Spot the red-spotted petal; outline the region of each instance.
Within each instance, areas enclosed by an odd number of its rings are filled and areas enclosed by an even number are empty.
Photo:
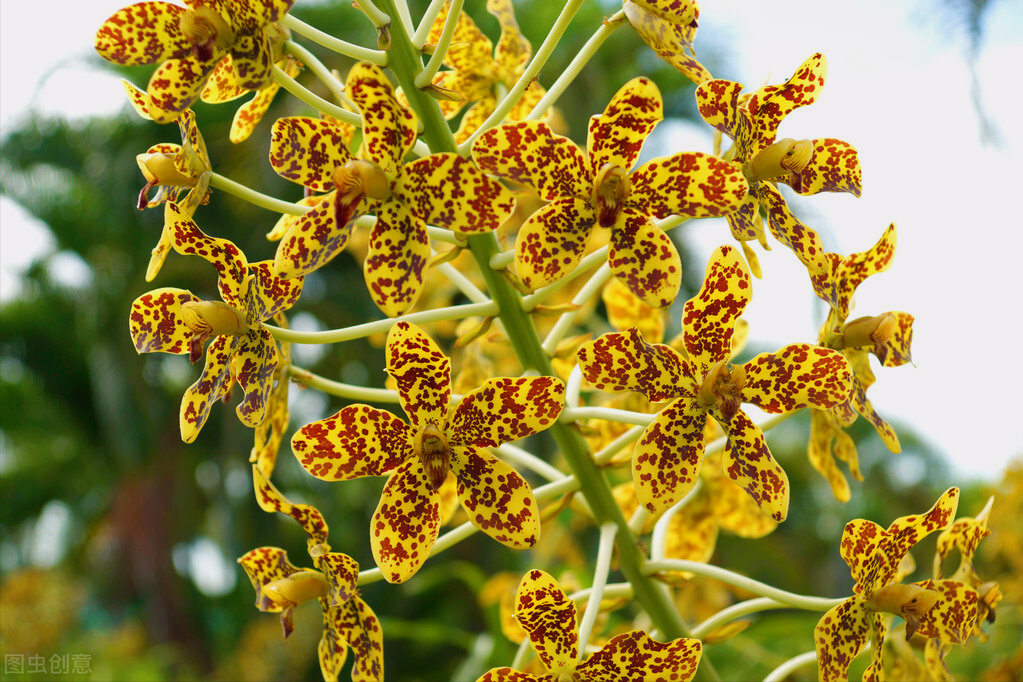
[[[702,286],[697,295],[685,303],[682,319],[685,348],[696,363],[705,369],[729,357],[731,350],[731,343],[737,319],[741,316],[752,297],[751,278],[737,250],[728,246],[721,246],[714,252],[708,264]]]
[[[539,676],[528,673],[521,672],[508,667],[492,668],[475,682],[550,682],[551,678],[549,675]]]
[[[275,547],[259,547],[248,552],[237,560],[248,576],[256,593],[256,608],[264,612],[279,612],[283,610],[284,606],[272,600],[263,593],[263,586],[273,581],[286,578],[305,569],[300,569],[292,564],[288,559],[286,551]]]
[[[745,195],[736,210],[725,216],[733,238],[741,242],[756,240],[766,244],[762,221],[759,214],[760,204],[756,195],[750,192]]]
[[[249,324],[253,325],[270,319],[279,313],[288,310],[299,300],[305,280],[300,277],[286,280],[277,275],[273,267],[273,261],[261,261],[249,265],[250,280],[246,308]]]
[[[413,455],[410,432],[406,423],[389,412],[364,405],[358,404],[345,407],[330,417],[305,425],[294,434],[291,443],[294,454],[306,471],[320,479],[330,481],[347,480],[368,476],[381,476],[387,474]]]
[[[859,197],[861,193],[862,175],[857,150],[848,143],[837,139],[823,138],[811,140],[814,146],[814,154],[807,166],[802,171],[790,173],[782,179],[800,195],[810,195],[822,192],[847,192]]]
[[[911,362],[911,347],[913,331],[912,326],[915,318],[907,313],[896,311],[892,313],[895,317],[895,329],[885,344],[886,352],[883,362],[884,367],[896,367]]]
[[[460,12],[456,22],[451,47],[445,56],[444,64],[458,71],[475,72],[492,61],[493,46],[489,38],[481,32],[472,19],[464,12]],[[432,25],[425,43],[436,45],[439,41],[451,7],[449,1],[444,4]]]
[[[715,79],[700,84],[695,93],[698,109],[702,117],[707,123],[735,141],[740,137],[738,112],[739,108],[739,96],[743,88],[741,83],[720,79]]]
[[[693,82],[699,84],[712,78],[710,72],[685,51],[691,51],[696,29],[696,2],[654,2],[650,0],[626,1],[623,8],[629,22],[645,42],[662,58]]]
[[[979,595],[975,589],[957,580],[927,580],[911,584],[937,592],[940,596],[934,606],[920,617],[920,624],[917,633],[925,637],[936,638],[946,644],[960,644],[966,641],[977,622]]]
[[[577,267],[583,256],[595,221],[595,215],[587,202],[575,197],[564,197],[556,200],[534,212],[520,228],[515,245],[515,260],[516,272],[526,286],[536,289],[559,280]]]
[[[162,352],[180,355],[190,353],[189,343],[195,334],[185,323],[180,313],[182,304],[200,301],[190,291],[174,288],[159,288],[139,296],[133,303],[129,323],[131,337],[138,353]]]
[[[451,392],[450,360],[421,328],[408,322],[397,322],[389,331],[386,348],[387,360],[387,370],[396,383],[400,401],[414,428],[421,428],[429,424],[445,426]]]
[[[469,445],[477,447],[494,447],[535,434],[548,428],[557,420],[564,403],[564,385],[558,378],[542,376],[538,377],[504,378],[492,378],[463,396],[453,411],[449,432],[450,444],[454,446]]]
[[[150,114],[156,123],[166,123],[175,119],[185,110],[198,100],[207,79],[219,60],[223,56],[223,52],[217,52],[210,61],[203,61],[190,57],[166,60],[159,66],[150,79],[147,89],[151,101]]]
[[[815,647],[821,682],[846,682],[848,678],[848,670],[853,660],[863,649],[870,635],[872,618],[865,608],[861,598],[853,597],[830,609],[819,621],[814,632]]]
[[[243,393],[243,397],[236,409],[236,414],[243,424],[254,428],[263,422],[274,381],[274,374],[278,365],[278,356],[274,337],[263,327],[255,330],[250,330],[243,340],[233,358],[233,364],[236,380]]]
[[[409,206],[392,199],[378,209],[376,222],[370,236],[368,254],[364,262],[364,276],[371,296],[381,311],[390,317],[402,315],[415,305],[423,291],[430,257],[430,245],[425,223],[411,211]]]
[[[272,83],[257,91],[254,97],[243,105],[237,110],[233,119],[229,136],[230,141],[235,144],[243,142],[249,138],[267,111],[280,88],[280,84]],[[296,66],[289,65],[288,75],[295,77],[300,69]]]
[[[684,152],[670,156],[656,158],[644,164],[628,176],[630,184],[628,204],[659,220],[675,214],[697,218],[721,216],[734,212],[747,196],[748,185],[739,168],[735,165],[708,154],[696,152]]]
[[[459,446],[453,448],[451,454],[451,467],[458,481],[457,490],[458,498],[472,524],[497,541],[515,549],[527,549],[536,545],[540,532],[540,522],[536,500],[528,483],[511,467],[481,448]]]
[[[769,413],[786,413],[807,407],[828,408],[847,400],[851,389],[851,369],[845,357],[839,352],[807,344],[790,344],[772,353],[759,354],[741,367],[746,377],[741,393],[742,402],[754,404]]]
[[[294,504],[280,492],[263,472],[259,466],[253,463],[252,470],[255,498],[261,509],[267,512],[279,512],[290,516],[298,522],[309,537],[308,544],[313,545],[327,542],[328,527],[321,513],[313,505],[299,504]]]
[[[694,677],[702,654],[702,643],[699,639],[681,638],[666,643],[658,642],[640,629],[614,636],[604,646],[581,663],[576,671],[578,678],[593,682],[618,682],[624,680],[642,680],[646,682],[687,682]]]
[[[581,149],[571,140],[553,133],[545,122],[534,121],[520,121],[490,129],[481,135],[473,145],[473,158],[484,172],[505,177],[534,188],[545,202],[564,197],[573,197],[589,202],[594,180],[589,161]]]
[[[320,202],[293,223],[281,239],[274,260],[274,268],[280,277],[287,279],[303,276],[324,266],[346,247],[356,220],[367,210],[367,203],[360,194],[349,198],[335,190],[323,196]]]
[[[682,268],[680,256],[670,237],[645,215],[632,207],[626,207],[612,229],[611,241],[608,258],[612,273],[646,304],[656,308],[665,308],[673,302],[681,285]]]
[[[214,104],[229,102],[244,96],[248,90],[239,86],[235,78],[231,57],[229,53],[223,57],[213,70],[201,94],[201,101]]]
[[[663,118],[663,104],[660,92],[655,84],[649,78],[639,77],[629,81],[613,96],[603,113],[591,117],[588,127],[587,150],[592,170],[597,173],[606,165],[616,166],[626,171],[630,171],[638,159],[646,138]]]
[[[166,220],[173,220],[171,231],[172,245],[177,252],[183,255],[198,255],[212,264],[219,274],[218,286],[222,299],[231,306],[240,309],[245,309],[244,287],[247,276],[247,262],[245,256],[235,244],[228,240],[211,237],[202,232],[187,213],[173,202],[168,202],[166,209]]]
[[[782,119],[796,109],[813,103],[823,87],[827,70],[827,65],[823,54],[817,53],[806,60],[791,78],[782,85],[762,87],[751,96],[745,107],[753,121],[752,135],[755,141],[753,147],[756,152],[775,142],[775,134]]]
[[[224,396],[228,388],[232,383],[230,364],[244,337],[225,335],[215,337],[206,350],[206,360],[202,376],[184,392],[180,408],[179,419],[182,440],[187,443],[193,442],[207,420],[212,406]]]
[[[478,234],[495,230],[510,217],[515,205],[515,198],[511,191],[482,173],[471,160],[451,153],[429,155],[405,166],[400,181],[403,199],[417,216],[430,224],[468,234]]]
[[[787,516],[789,504],[789,483],[786,473],[771,454],[762,431],[742,410],[737,411],[730,421],[726,421],[718,409],[713,409],[711,413],[720,424],[728,439],[724,455],[723,466],[728,477],[747,492],[763,511],[777,522],[783,522]]]
[[[352,67],[346,79],[346,93],[359,108],[363,118],[363,141],[359,153],[360,158],[376,162],[390,177],[397,174],[405,156],[415,143],[417,122],[415,114],[400,104],[396,98],[389,80],[379,67],[365,62],[359,62]]]
[[[577,354],[579,365],[586,380],[597,389],[607,391],[636,391],[644,394],[651,402],[659,402],[685,395],[692,395],[695,391],[691,369],[687,360],[671,347],[663,344],[649,345],[635,327],[625,332],[605,334],[595,340],[582,344]]]
[[[359,565],[354,559],[344,554],[335,552],[329,552],[314,558],[316,566],[326,577],[328,585],[328,593],[325,599],[332,606],[343,604],[355,595],[359,571]]]
[[[339,606],[331,608],[323,614],[325,626],[324,639],[339,643],[342,648],[346,644],[351,647],[354,655],[354,661],[351,675],[353,682],[384,682],[383,638],[381,626],[378,618],[366,602],[356,594]],[[339,671],[340,663],[333,668],[335,678]],[[332,681],[323,673],[327,682]],[[325,646],[321,639],[321,649]]]
[[[124,65],[147,65],[185,56],[195,48],[180,28],[180,16],[186,9],[168,2],[139,2],[117,11],[104,22],[95,36],[95,47],[100,56],[113,63]]]
[[[849,522],[844,529],[840,547],[841,556],[850,568],[852,576],[857,582],[856,593],[867,593],[889,583],[895,576],[900,562],[910,548],[930,533],[948,527],[955,515],[959,498],[959,488],[949,488],[932,508],[923,514],[899,517],[886,530],[871,521],[859,519]]]
[[[531,55],[531,46],[529,42],[522,34],[517,23],[514,12],[514,6],[512,0],[488,0],[486,6],[487,11],[498,20],[501,30],[499,41],[494,50],[494,61],[497,68],[514,77],[518,77]]]
[[[670,507],[683,498],[695,486],[704,455],[705,438],[704,433],[707,417],[706,412],[691,398],[683,397],[662,410],[647,427],[632,453],[633,480],[640,503],[651,513],[657,513]]]
[[[270,82],[273,59],[268,35],[261,30],[258,34],[239,36],[231,47],[231,54],[235,79],[239,86],[251,90],[255,90],[265,86]]]
[[[840,318],[839,323],[844,322],[851,308],[851,299],[857,287],[869,276],[886,271],[890,266],[894,258],[897,236],[895,224],[891,223],[877,242],[868,251],[853,253],[844,257],[837,253],[825,253],[826,267],[818,276],[811,276],[811,281],[818,297],[831,305]]]
[[[417,572],[428,557],[438,535],[440,523],[439,512],[439,495],[430,489],[424,466],[418,458],[413,458],[398,467],[385,484],[380,501],[372,518],[370,538],[373,556],[385,579],[392,584],[404,582]]]
[[[353,159],[347,148],[347,131],[331,122],[321,119],[306,117],[287,117],[278,119],[272,126],[269,158],[271,165],[280,176],[318,192],[334,191],[334,171]]]
[[[528,636],[532,647],[543,664],[552,675],[556,676],[563,672],[570,673],[575,669],[578,649],[578,639],[576,609],[574,602],[568,599],[558,582],[550,574],[535,568],[524,576],[517,591],[514,616]]]
[[[809,270],[811,277],[818,276],[826,268],[823,244],[817,232],[807,226],[794,215],[777,189],[768,182],[759,182],[755,189],[763,207],[767,214],[772,235],[790,249]]]

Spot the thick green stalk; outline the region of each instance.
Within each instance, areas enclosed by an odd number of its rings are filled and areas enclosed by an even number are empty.
[[[618,546],[620,570],[633,587],[635,597],[663,636],[670,639],[690,636],[690,632],[658,581],[643,573],[645,559],[629,530],[627,522],[613,497],[609,482],[590,456],[588,447],[580,434],[568,424],[558,422],[548,430],[579,482],[581,491],[593,512],[598,526],[612,523],[618,526]],[[524,368],[553,376],[549,358],[527,312],[522,307],[520,295],[502,275],[489,267],[492,258],[500,252],[496,236],[492,233],[467,237],[469,247],[482,273],[493,301],[497,303],[506,332]],[[389,65],[424,126],[424,136],[432,152],[455,152],[456,146],[451,131],[435,100],[415,86],[415,78],[423,68],[420,56],[401,26],[392,23]],[[696,680],[716,680],[717,676],[706,657],[697,672]],[[393,0],[381,0],[379,4],[384,12],[394,15]]]

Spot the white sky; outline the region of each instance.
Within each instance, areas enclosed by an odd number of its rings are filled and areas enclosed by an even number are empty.
[[[1023,438],[1015,426],[1023,407],[1023,372],[1011,353],[1023,329],[1019,313],[1021,221],[1014,195],[1022,190],[1019,69],[1023,63],[1023,8],[1010,0],[994,0],[978,65],[985,109],[1002,134],[997,146],[982,146],[958,33],[943,33],[944,18],[924,10],[935,2],[867,0],[851,5],[808,0],[704,0],[698,38],[736,44],[735,72],[714,75],[744,82],[749,87],[784,81],[814,51],[825,52],[829,65],[828,81],[819,102],[789,115],[781,129],[781,137],[838,137],[858,147],[864,172],[864,196],[832,195],[792,199],[791,203],[810,225],[822,231],[830,249],[844,253],[869,248],[892,220],[899,226],[899,245],[893,268],[861,285],[854,316],[901,309],[916,316],[912,366],[878,371],[878,382],[870,391],[874,406],[886,417],[909,422],[944,452],[962,475],[996,478],[1011,457],[1023,454]],[[80,57],[90,54],[95,28],[129,0],[41,0],[31,3],[0,1],[0,131],[5,132],[29,107],[53,116],[120,111],[125,100],[117,80],[84,66]],[[765,273],[747,315],[755,338],[776,344],[815,339],[819,319],[805,274],[792,254],[777,245],[773,252],[761,255]],[[17,275],[33,257],[53,252],[52,238],[6,198],[0,200],[0,297],[17,292]],[[691,243],[708,253],[722,241],[722,227],[711,220],[685,226]],[[709,133],[675,127],[671,137],[691,149],[709,149]],[[40,28],[39,15],[58,17]]]

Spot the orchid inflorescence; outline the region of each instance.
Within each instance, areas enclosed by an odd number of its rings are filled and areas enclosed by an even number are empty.
[[[546,89],[534,80],[581,1],[569,0],[549,38],[536,52],[519,29],[511,0],[487,0],[501,32],[496,46],[454,0],[433,3],[414,32],[405,7],[361,0],[343,11],[371,20],[379,40],[374,50],[331,38],[290,15],[293,0],[185,0],[186,7],[159,1],[135,3],[111,16],[95,35],[98,53],[119,65],[157,65],[145,91],[125,83],[134,110],[156,123],[178,122],[182,141],[153,146],[137,158],[145,180],[138,208],[163,207],[164,226],[146,277],[154,281],[170,251],[202,257],[214,267],[220,300],[203,300],[183,288],[161,287],[137,297],[129,317],[136,350],[205,357],[203,372],[182,398],[179,427],[186,443],[197,439],[217,401],[241,393],[236,415],[256,433],[251,459],[256,501],[262,510],[290,515],[305,529],[312,568],[297,568],[280,547],[257,547],[238,560],[253,582],[258,610],[280,613],[286,637],[293,628],[294,608],[318,600],[324,619],[318,659],[325,680],[336,680],[351,648],[353,680],[383,680],[383,631],[357,586],[410,580],[431,556],[478,530],[511,549],[529,550],[563,509],[597,523],[601,542],[582,620],[557,579],[538,567],[524,575],[507,617],[523,646],[513,666],[491,669],[480,680],[685,680],[716,677],[697,634],[713,634],[682,622],[666,587],[695,574],[742,578],[708,563],[720,528],[749,538],[765,536],[786,520],[794,491],[765,434],[780,419],[757,424],[743,404],[783,417],[810,409],[809,457],[842,502],[852,494],[836,458],[860,479],[856,449],[847,429],[863,415],[895,454],[899,438],[866,397],[875,378],[868,356],[891,368],[909,362],[913,317],[900,311],[850,319],[854,292],[866,278],[891,266],[897,237],[892,224],[866,253],[827,253],[817,232],[795,216],[779,186],[807,196],[827,191],[861,195],[861,170],[855,147],[839,139],[777,139],[784,117],[818,99],[826,78],[826,58],[814,53],[784,82],[745,93],[743,84],[714,77],[692,54],[700,12],[694,0],[631,0],[595,28],[594,38]],[[954,520],[960,491],[952,487],[924,514],[897,519],[887,529],[860,518],[847,524],[839,549],[856,582],[853,596],[839,601],[802,597],[746,580],[740,584],[786,605],[826,611],[812,636],[821,680],[846,680],[851,660],[871,642],[874,651],[864,679],[883,679],[891,613],[906,620],[905,638],[928,638],[924,668],[943,676],[950,646],[984,634],[979,624],[992,619],[999,589],[975,574],[971,562],[987,518]],[[661,91],[648,76],[630,79],[589,122],[584,146],[565,135],[553,105],[610,32],[629,26],[695,87],[696,108],[717,137],[711,151],[675,151],[640,162],[644,144],[665,113]],[[349,400],[397,402],[404,416],[357,401],[294,431],[289,444],[303,470],[324,481],[387,477],[369,528],[374,570],[327,545],[327,522],[314,505],[293,503],[271,483],[279,447],[288,434],[288,385],[292,381],[324,387]],[[815,344],[803,338],[739,363],[749,329],[742,317],[763,274],[752,241],[769,249],[769,236],[793,252],[829,313]],[[354,328],[313,333],[290,331],[283,316],[300,302],[304,280],[343,252],[366,231],[362,263],[368,295],[387,319]],[[233,101],[253,91],[234,119],[231,142],[264,135],[273,171],[306,191],[295,204],[244,188],[216,173],[191,105]],[[385,330],[388,389],[368,389],[320,381],[290,363],[290,343],[328,343],[368,336]],[[254,263],[233,243],[201,230],[202,209],[216,189],[232,192],[280,216],[266,222],[277,249]],[[710,257],[698,293],[681,305],[681,333],[665,344],[665,311],[680,297],[683,261],[669,230],[690,219],[724,217],[731,231]],[[637,603],[643,625],[605,638],[594,627],[609,594]],[[908,552],[925,534],[942,530],[934,579],[904,584]],[[260,123],[282,85],[302,99],[295,114]],[[344,81],[292,39],[293,33],[335,50]],[[558,449],[551,462],[510,443],[547,431]],[[454,361],[429,325],[459,319]],[[295,81],[305,67],[337,100],[329,103]],[[941,575],[941,558],[959,546],[963,563],[950,579]],[[625,584],[606,585],[613,546]],[[441,536],[460,506],[467,523]],[[618,465],[631,462],[632,483],[617,480]],[[602,292],[607,321],[596,316],[596,293]],[[636,540],[653,529],[650,548]],[[457,294],[472,303],[444,305]]]

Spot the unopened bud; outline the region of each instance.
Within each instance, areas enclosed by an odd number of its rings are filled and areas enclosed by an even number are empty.
[[[797,141],[787,138],[778,141],[762,150],[755,156],[746,170],[747,178],[751,181],[765,180],[792,172],[796,173],[800,172],[809,164],[814,152],[813,143],[809,140],[803,140]]]

